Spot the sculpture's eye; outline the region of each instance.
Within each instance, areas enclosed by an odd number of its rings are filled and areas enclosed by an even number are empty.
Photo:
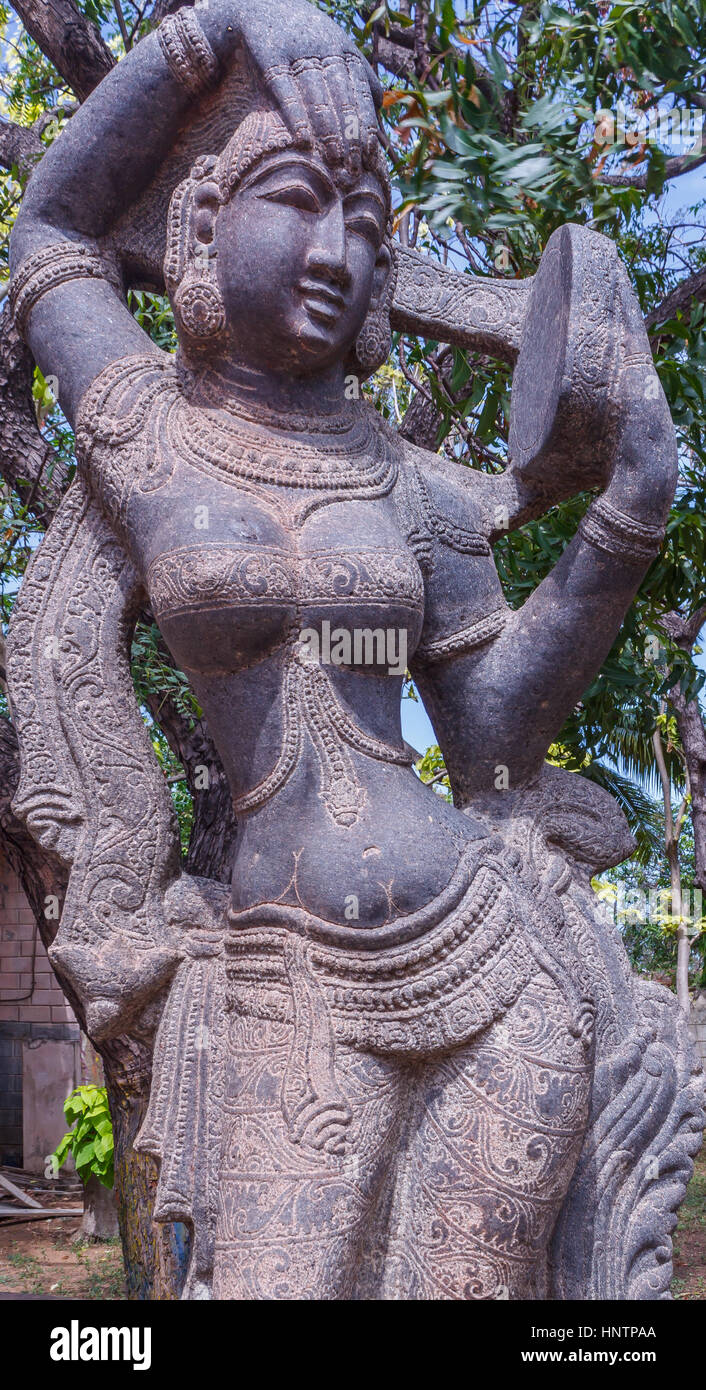
[[[321,211],[321,206],[318,199],[311,188],[303,183],[297,182],[280,185],[260,193],[260,197],[315,214]]]
[[[381,206],[376,198],[365,193],[361,192],[345,200],[344,205],[344,213],[346,226],[348,230],[369,240],[378,249],[382,243],[384,232],[384,226]]]
[[[348,230],[371,241],[376,248],[381,244],[382,234],[378,219],[373,214],[357,211],[359,212],[346,214],[345,222]]]

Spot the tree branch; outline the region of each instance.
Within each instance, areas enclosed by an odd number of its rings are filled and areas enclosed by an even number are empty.
[[[29,174],[42,154],[44,148],[38,135],[32,127],[24,127],[0,118],[0,166],[8,171],[15,165],[22,175]]]
[[[395,76],[411,79],[419,76],[421,31],[426,14],[422,6],[417,6],[418,14],[415,26],[405,27],[387,26],[381,21],[377,21],[372,25],[373,51],[373,60]],[[490,72],[482,66],[474,54],[472,58],[475,76],[475,84],[488,103],[497,103],[498,97],[496,85]],[[430,66],[436,57],[441,56],[441,47],[432,40],[428,45],[424,37],[425,56]],[[358,7],[364,20],[369,23],[375,7],[362,5]],[[428,68],[425,80],[426,85],[435,86],[434,82],[429,83]]]
[[[690,306],[692,302],[706,302],[706,265],[683,280],[654,308],[645,317],[645,324],[649,332],[659,324],[664,322],[675,316],[679,312],[685,312]]]
[[[629,169],[624,172],[604,173],[594,174],[595,182],[614,187],[626,187],[642,190],[647,189],[648,170],[633,173]],[[706,163],[706,151],[698,155],[691,153],[680,156],[671,157],[666,160],[664,178],[665,182],[684,174]]]
[[[660,624],[672,639],[683,649],[690,651],[694,644],[706,620],[706,603],[695,611],[693,615],[687,617],[675,610],[668,612],[661,617]]]
[[[12,6],[27,31],[80,100],[84,100],[114,65],[114,59],[98,30],[80,11],[73,0],[12,0]]]
[[[32,395],[33,359],[18,334],[7,304],[0,315],[0,474],[42,525],[48,525],[60,501],[66,486],[66,469],[38,428]]]

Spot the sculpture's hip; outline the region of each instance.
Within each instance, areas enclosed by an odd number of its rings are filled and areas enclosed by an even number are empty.
[[[547,1246],[584,1139],[592,1067],[591,1004],[580,987],[581,972],[552,907],[518,856],[494,837],[469,845],[444,891],[422,909],[378,928],[348,930],[281,902],[230,913],[227,930],[208,925],[185,933],[184,956],[168,996],[156,1044],[152,1093],[139,1144],[162,1162],[155,1218],[190,1220],[195,1237],[185,1297],[236,1298],[428,1298],[543,1297]]]
[[[228,1005],[240,1016],[293,1023],[300,1055],[312,1058],[329,1051],[339,1042],[389,1055],[424,1056],[467,1041],[511,1006],[539,967],[523,924],[523,902],[496,849],[473,845],[462,857],[446,889],[423,908],[379,928],[346,928],[327,923],[300,908],[282,904],[264,904],[246,911],[232,911],[225,945]]]
[[[338,1043],[314,1077],[335,1090],[318,1112],[311,1091],[312,1067],[294,1023],[235,1016],[231,1029],[224,1102],[224,1132],[214,1256],[214,1297],[231,1299],[406,1300],[546,1297],[547,1249],[581,1149],[587,1119],[591,1072],[586,1050],[573,1034],[569,1011],[555,983],[540,970],[500,1023],[491,1024],[471,1042],[424,1060],[385,1056]]]
[[[464,855],[446,891],[426,909],[359,937],[369,948],[344,946],[345,930],[307,919],[301,910],[268,905],[233,917],[225,954],[230,1019],[224,1093],[224,1123],[214,1267],[214,1296],[226,1298],[392,1299],[542,1297],[546,1247],[582,1145],[590,1088],[590,1044],[581,1035],[575,997],[555,979],[523,922],[523,895],[492,847]]]

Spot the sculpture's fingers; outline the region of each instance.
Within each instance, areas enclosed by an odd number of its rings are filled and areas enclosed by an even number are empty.
[[[304,144],[319,144],[332,162],[346,161],[354,171],[358,170],[365,155],[370,154],[379,136],[375,102],[379,86],[370,67],[358,52],[296,59],[293,63],[272,65],[263,71],[263,78],[295,140]]]
[[[327,159],[334,163],[343,160],[344,146],[339,119],[326,79],[326,69],[335,67],[337,59],[298,60],[291,67],[305,107],[314,143],[321,146]]]
[[[346,65],[342,58],[326,64],[324,68],[324,76],[331,108],[336,114],[342,139],[343,157],[350,172],[356,177],[360,172],[362,161],[362,150],[360,138],[361,122],[355,92],[349,77]]]
[[[364,59],[358,53],[345,55],[344,60],[354,97],[354,104],[360,120],[360,145],[364,152],[371,153],[379,138],[379,132],[376,107],[376,96],[380,98],[380,89],[372,70]]]
[[[299,83],[295,78],[291,65],[287,64],[278,64],[267,68],[263,73],[263,79],[276,104],[283,119],[297,143],[309,143],[311,139],[311,129],[309,117],[303,94]]]

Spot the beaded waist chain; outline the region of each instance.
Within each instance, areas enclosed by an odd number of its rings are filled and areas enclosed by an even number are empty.
[[[429,905],[384,927],[353,931],[323,922],[302,909],[274,903],[229,913],[230,926],[225,943],[228,1002],[241,1015],[294,1024],[304,1050],[310,1051],[316,1034],[318,1047],[330,1046],[332,1039],[384,1053],[423,1054],[462,1043],[505,1013],[539,967],[521,923],[518,894],[499,855],[488,846],[479,853],[475,846],[461,860],[447,888]]]

